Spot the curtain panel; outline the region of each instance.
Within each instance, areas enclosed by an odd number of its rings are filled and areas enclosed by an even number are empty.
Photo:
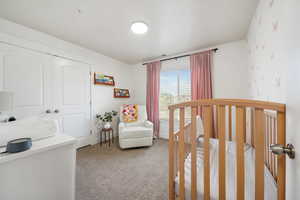
[[[211,73],[212,57],[212,51],[204,51],[206,52],[197,53],[190,56],[191,80],[191,86],[192,100],[208,99],[212,98],[212,77]],[[202,109],[200,108],[199,107],[198,114],[202,115]]]
[[[159,128],[160,124],[159,115],[159,105],[160,85],[160,75],[161,63],[162,62],[158,61],[157,62],[149,63],[147,65],[147,94],[146,103],[148,119],[149,120],[154,123],[154,135],[159,138]]]
[[[191,86],[192,100],[210,99],[213,97],[212,92],[212,58],[213,52],[214,51],[211,50],[207,51],[194,54],[190,56],[191,80]],[[217,115],[216,108],[212,108],[213,116],[213,128],[212,126],[213,132],[213,137],[217,137]],[[198,107],[200,108],[197,108],[197,115],[200,115],[202,119],[203,111],[202,107]]]

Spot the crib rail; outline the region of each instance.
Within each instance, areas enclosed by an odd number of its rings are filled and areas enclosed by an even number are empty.
[[[285,105],[277,103],[250,100],[230,99],[209,99],[207,100],[191,101],[169,106],[169,200],[179,199],[184,200],[186,196],[185,175],[185,161],[186,157],[190,152],[191,158],[191,166],[190,170],[191,178],[190,182],[191,200],[197,200],[197,173],[197,145],[198,137],[204,137],[203,145],[204,157],[203,185],[204,189],[203,198],[209,200],[211,195],[210,181],[210,138],[216,138],[219,142],[219,169],[219,199],[226,199],[226,187],[233,187],[226,185],[226,140],[233,141],[236,143],[236,199],[241,200],[245,199],[245,167],[244,148],[245,144],[251,144],[255,149],[255,200],[264,200],[264,168],[267,167],[274,178],[277,185],[277,194],[278,200],[285,200],[285,155],[276,156],[269,151],[269,146],[274,143],[285,145]],[[202,117],[204,129],[204,135],[197,136],[196,129],[197,120],[196,117],[199,113]],[[174,133],[174,112],[179,108],[179,130]],[[186,108],[191,108],[190,124],[186,124],[185,113]],[[175,194],[175,179],[178,174],[179,180],[179,184],[178,195]]]

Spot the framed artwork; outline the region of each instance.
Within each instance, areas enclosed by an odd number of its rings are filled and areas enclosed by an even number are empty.
[[[129,89],[124,89],[114,88],[114,98],[129,98],[130,96]]]
[[[108,76],[103,74],[97,73],[95,71],[94,76],[94,84],[97,85],[104,85],[115,86],[115,84],[114,77],[112,76]]]

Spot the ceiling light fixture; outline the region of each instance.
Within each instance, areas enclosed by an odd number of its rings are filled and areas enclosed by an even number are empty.
[[[148,27],[147,24],[146,24],[143,22],[135,22],[133,23],[132,23],[131,27],[131,31],[136,34],[144,34],[148,31]]]

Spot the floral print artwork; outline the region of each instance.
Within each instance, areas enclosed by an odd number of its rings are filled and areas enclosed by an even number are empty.
[[[124,105],[123,106],[123,112],[122,110],[123,117],[123,121],[126,122],[134,122],[138,120],[138,105],[134,104],[126,104]]]

